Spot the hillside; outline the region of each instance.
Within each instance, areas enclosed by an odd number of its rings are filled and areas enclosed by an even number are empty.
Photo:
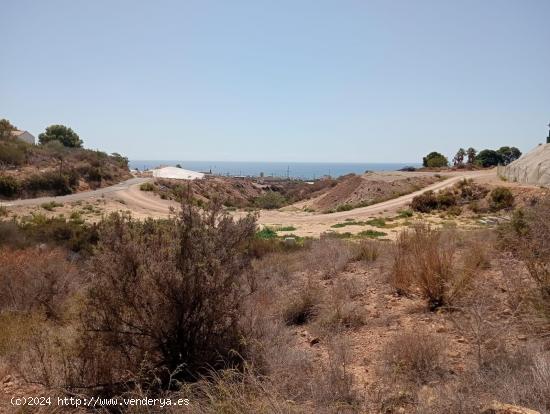
[[[336,185],[324,193],[296,206],[321,212],[326,212],[350,209],[365,206],[407,194],[425,187],[438,181],[439,179],[436,175],[421,173],[408,173],[397,172],[393,173],[368,173],[361,175],[351,175],[347,176]]]
[[[0,138],[0,199],[29,198],[50,195],[63,195],[111,185],[131,177],[129,172],[127,159],[117,154],[109,155],[103,152],[80,148],[73,148],[65,147],[57,142],[52,142],[45,145],[33,145],[11,138]]]

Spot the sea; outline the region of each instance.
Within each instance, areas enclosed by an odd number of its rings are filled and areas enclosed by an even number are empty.
[[[252,177],[267,176],[308,180],[314,180],[325,176],[336,177],[352,173],[361,174],[370,171],[395,171],[407,167],[420,167],[419,163],[334,163],[312,162],[249,162],[227,161],[188,161],[166,160],[129,160],[130,168],[142,171],[159,167],[180,165],[184,169],[202,172],[210,172],[215,175],[230,176],[248,176]]]

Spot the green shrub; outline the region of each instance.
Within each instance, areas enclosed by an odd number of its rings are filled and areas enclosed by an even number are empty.
[[[9,141],[0,143],[0,164],[5,164],[9,165],[18,166],[24,164],[26,156],[26,152],[25,150],[24,143],[20,143],[13,141]]]
[[[514,197],[512,193],[508,188],[502,187],[497,187],[491,191],[490,196],[490,205],[491,209],[495,211],[503,209],[511,208],[514,203]]]
[[[354,206],[350,204],[343,204],[338,206],[337,205],[336,211],[338,212],[349,211],[355,208],[354,207]]]
[[[20,185],[18,181],[14,177],[5,175],[0,175],[0,196],[9,197],[14,197],[19,193],[20,189]]]
[[[262,239],[270,239],[277,238],[277,231],[267,226],[266,226],[261,229],[261,230],[256,232],[256,237]]]
[[[140,185],[140,190],[142,191],[146,191],[146,192],[150,191],[154,191],[154,184],[150,182],[145,182]]]
[[[374,238],[378,238],[386,235],[388,234],[383,232],[372,230],[368,230],[358,233],[358,236],[363,237]]]
[[[368,225],[376,227],[383,228],[386,226],[386,220],[383,218],[376,218],[366,221],[366,223]]]
[[[62,207],[63,205],[63,204],[55,202],[56,201],[52,201],[45,203],[41,204],[41,207],[44,209],[48,211],[52,211],[57,207]]]
[[[78,181],[78,177],[71,173],[60,174],[59,172],[52,171],[39,174],[35,174],[26,179],[23,186],[26,191],[31,194],[34,195],[44,192],[52,192],[56,195],[62,195],[71,194],[73,190],[72,187],[76,185]]]
[[[424,213],[428,213],[433,210],[437,209],[438,205],[437,197],[433,191],[427,191],[415,197],[414,197],[411,203],[411,208],[416,211]]]
[[[412,210],[406,209],[407,210],[402,210],[398,212],[398,217],[401,218],[408,218],[413,217],[414,214]]]
[[[277,209],[283,207],[287,201],[284,196],[277,192],[273,191],[268,191],[264,195],[254,198],[254,204],[258,207],[264,209]]]

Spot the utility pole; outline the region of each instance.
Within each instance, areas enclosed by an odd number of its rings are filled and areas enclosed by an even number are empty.
[[[549,131],[547,139],[547,144],[550,144],[550,123],[548,124],[549,130]]]

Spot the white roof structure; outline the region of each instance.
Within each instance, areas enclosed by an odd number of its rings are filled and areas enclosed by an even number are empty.
[[[158,178],[175,179],[188,180],[203,179],[205,174],[198,172],[170,166],[171,167],[164,167],[153,170],[153,177]]]

